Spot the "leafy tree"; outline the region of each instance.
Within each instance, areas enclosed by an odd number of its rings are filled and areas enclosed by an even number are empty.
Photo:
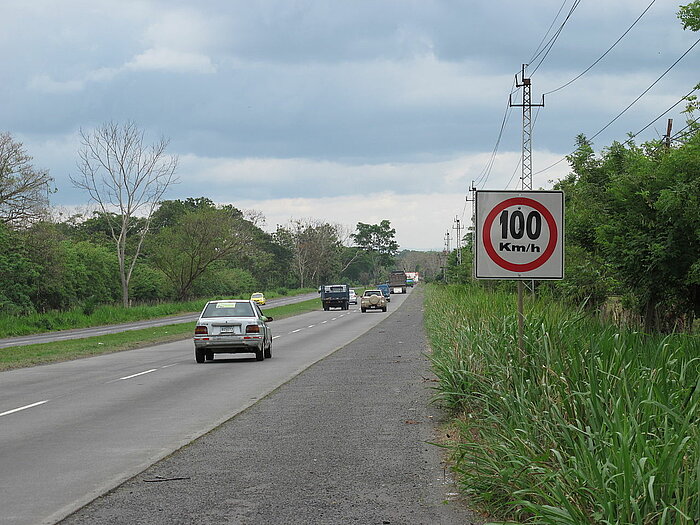
[[[399,247],[394,238],[396,232],[395,229],[391,228],[390,221],[385,219],[378,224],[369,224],[358,222],[355,233],[351,235],[356,245],[366,253],[369,259],[371,276],[374,281],[378,280],[380,268],[384,268],[392,266]]]
[[[33,312],[34,308],[30,297],[35,293],[37,279],[40,274],[40,268],[29,258],[18,234],[9,229],[6,225],[0,223],[0,312],[11,314],[24,314]]]
[[[216,209],[215,203],[208,198],[204,197],[192,198],[190,197],[184,200],[166,200],[160,203],[158,207],[154,212],[151,219],[151,227],[155,232],[163,228],[176,225],[184,215],[188,213],[205,209]]]
[[[239,210],[232,207],[216,208],[205,207],[184,213],[176,224],[163,228],[154,235],[149,247],[149,261],[165,275],[171,284],[178,299],[183,299],[190,296],[195,283],[213,263],[223,260],[232,255],[250,250],[254,240],[254,226],[243,218]]]
[[[700,0],[696,0],[686,5],[680,6],[678,14],[684,29],[689,29],[692,31],[700,31]]]
[[[44,217],[48,204],[48,196],[50,192],[50,184],[53,179],[49,176],[48,171],[36,169],[31,163],[32,159],[26,152],[23,145],[6,132],[0,132],[0,222],[16,226],[25,226]]]

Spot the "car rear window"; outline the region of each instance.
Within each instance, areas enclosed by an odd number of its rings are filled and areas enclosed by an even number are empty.
[[[239,302],[235,303],[231,303],[209,303],[206,307],[203,313],[203,317],[254,317],[254,311],[249,302]]]

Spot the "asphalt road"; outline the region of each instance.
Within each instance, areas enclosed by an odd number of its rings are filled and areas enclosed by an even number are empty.
[[[380,312],[348,315],[380,321],[378,325],[313,365],[219,427],[137,475],[62,521],[63,525],[96,524],[333,524],[358,524],[465,525],[485,523],[455,500],[455,489],[441,460],[441,450],[428,443],[434,440],[440,412],[430,404],[432,377],[425,354],[427,349],[423,328],[422,298],[419,292],[393,298],[388,315]]]
[[[200,312],[196,312],[135,322],[77,329],[64,330],[38,334],[0,339],[0,348],[25,345],[45,343],[66,340],[83,338],[154,327],[180,323],[193,322],[198,318]],[[266,308],[296,303],[320,297],[317,293],[311,293],[273,299],[267,302]]]
[[[216,361],[197,365],[190,340],[85,359],[0,373],[0,523],[13,525],[55,522],[185,445],[250,407],[318,361],[347,345],[385,319],[390,318],[409,296],[393,296],[387,315],[379,311],[361,314],[358,307],[348,311],[318,311],[272,322],[274,359],[258,362],[246,355],[216,357]],[[315,449],[304,436],[287,435],[296,451]],[[350,408],[328,398],[327,410],[342,414]],[[311,400],[325,404],[326,392],[318,391]],[[369,409],[375,401],[383,407],[382,396],[362,401]],[[276,416],[280,423],[288,420],[286,407]],[[426,391],[418,378],[418,391],[425,397]],[[343,383],[343,373],[331,381]],[[414,352],[422,351],[421,343],[416,343]],[[274,454],[261,459],[267,464]],[[265,444],[266,434],[258,437]]]

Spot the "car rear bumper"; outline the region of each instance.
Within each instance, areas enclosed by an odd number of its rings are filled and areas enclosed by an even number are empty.
[[[194,339],[194,344],[196,349],[201,349],[218,353],[223,353],[254,352],[263,346],[263,336],[208,336]]]

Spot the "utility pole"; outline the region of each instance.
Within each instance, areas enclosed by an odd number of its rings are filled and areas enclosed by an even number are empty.
[[[674,120],[669,118],[667,124],[667,131],[665,137],[664,136],[665,141],[665,145],[667,149],[670,149],[671,145],[671,134],[673,121]]]
[[[544,95],[542,95],[542,102],[539,104],[531,104],[531,79],[525,77],[525,69],[528,64],[522,64],[522,82],[518,81],[518,76],[516,73],[516,87],[523,87],[523,96],[521,105],[512,103],[512,94],[509,98],[509,105],[512,107],[523,107],[523,115],[522,120],[523,124],[522,135],[522,163],[521,186],[522,191],[532,190],[532,128],[531,107],[544,107]]]
[[[443,267],[443,279],[446,284],[447,282],[447,276],[446,272],[450,251],[450,233],[448,229],[445,236],[445,247],[443,252],[445,257]]]
[[[453,229],[456,229],[457,233],[456,245],[457,255],[457,259],[458,265],[462,265],[461,240],[461,228],[460,219],[455,217],[456,227],[453,226]]]

